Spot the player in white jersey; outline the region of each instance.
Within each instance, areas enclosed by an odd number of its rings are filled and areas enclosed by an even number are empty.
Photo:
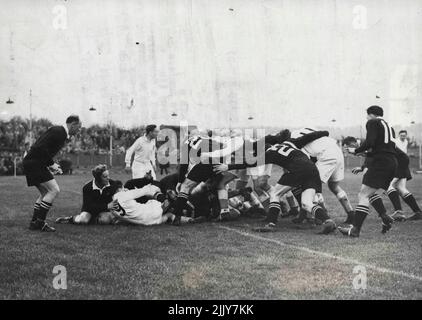
[[[132,224],[149,226],[150,225],[156,225],[165,223],[169,220],[171,221],[174,219],[175,215],[171,213],[167,213],[163,214],[163,204],[157,200],[153,199],[154,195],[161,192],[160,188],[154,185],[149,184],[140,189],[126,190],[128,189],[119,189],[117,193],[112,198],[118,203],[118,209],[112,211],[113,215],[120,221]],[[140,203],[136,201],[136,199],[150,195],[151,199],[144,203]],[[182,217],[182,222],[189,222],[193,219]]]
[[[155,125],[149,125],[146,127],[146,131],[145,135],[137,139],[133,145],[127,150],[125,159],[127,172],[132,171],[132,179],[143,178],[146,174],[150,173],[155,181],[156,177],[156,139],[159,131]],[[134,159],[132,165],[131,164],[132,156],[134,153]]]
[[[348,199],[346,192],[340,187],[340,183],[344,178],[344,156],[341,149],[333,138],[327,137],[322,137],[304,146],[302,149],[309,156],[317,159],[316,165],[320,174],[321,181],[327,184],[330,190],[337,198],[348,215],[345,223],[349,224],[353,222],[354,211]],[[296,138],[310,133],[317,130],[310,128],[304,128],[292,132],[291,137]]]

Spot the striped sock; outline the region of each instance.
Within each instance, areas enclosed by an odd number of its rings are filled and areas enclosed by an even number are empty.
[[[177,216],[181,216],[183,212],[184,207],[185,207],[188,200],[188,194],[181,192],[180,192],[177,197],[174,204],[174,214]]]
[[[402,208],[400,200],[399,195],[396,189],[392,188],[393,189],[390,189],[386,192],[389,198],[393,205],[395,211],[402,211]]]
[[[377,212],[379,216],[382,216],[386,214],[386,210],[381,197],[377,194],[373,194],[369,199],[370,204],[372,205]]]
[[[40,220],[45,221],[46,217],[48,212],[52,206],[52,203],[49,203],[45,201],[42,201],[40,205],[40,209],[38,211],[38,215],[37,219]]]
[[[364,205],[358,205],[356,208],[354,218],[353,226],[360,231],[364,221],[369,213],[369,207]]]
[[[33,214],[32,221],[36,221],[37,220],[40,208],[40,203],[35,203],[33,211]]]
[[[410,192],[403,196],[403,199],[406,203],[412,210],[412,211],[416,213],[417,212],[421,212],[421,210],[418,205],[416,201],[416,200],[412,194]]]
[[[269,221],[275,223],[277,222],[279,213],[280,213],[281,209],[280,203],[278,202],[272,202],[269,204],[268,219]]]
[[[315,205],[312,209],[311,212],[313,216],[317,219],[322,221],[323,222],[329,219],[330,219],[327,212],[324,208],[319,205]]]

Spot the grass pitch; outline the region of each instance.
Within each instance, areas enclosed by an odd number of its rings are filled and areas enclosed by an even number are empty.
[[[152,227],[55,225],[57,232],[50,235],[27,230],[37,192],[35,188],[27,188],[24,177],[0,177],[0,299],[422,299],[422,221],[397,223],[387,235],[381,235],[380,221],[373,212],[368,218],[359,239],[348,239],[338,233],[328,236],[316,235],[314,230],[299,229],[287,219],[280,220],[277,232],[261,234],[251,231],[259,223],[254,220],[245,219],[228,223],[208,223],[178,227],[164,225]],[[91,178],[88,173],[56,177],[62,190],[49,215],[50,222],[59,216],[76,214],[80,211],[82,185]],[[339,203],[325,187],[324,194],[331,216],[340,222],[345,218]],[[63,265],[67,271],[67,290],[56,290],[53,286],[53,267]],[[361,179],[348,173],[343,185],[354,206]],[[357,274],[353,272],[357,265],[365,267],[367,279],[366,289],[354,289],[353,281]],[[408,185],[420,204],[422,201],[422,176],[415,175]],[[112,177],[127,180],[130,176],[116,172]],[[388,198],[384,197],[384,202],[390,213],[392,208]],[[407,215],[410,211],[403,202]]]

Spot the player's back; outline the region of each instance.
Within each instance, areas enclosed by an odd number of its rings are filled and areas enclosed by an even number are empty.
[[[305,145],[302,149],[311,157],[320,158],[324,156],[338,155],[341,150],[337,144],[336,140],[328,136],[324,136],[313,141]],[[292,138],[298,138],[316,131],[315,129],[311,128],[301,128],[303,129],[296,130],[292,132]]]
[[[289,171],[294,170],[299,166],[310,163],[312,166],[313,164],[306,154],[300,150],[292,143],[286,141],[286,142],[272,146],[266,150],[265,155],[265,163],[275,164]]]
[[[394,135],[393,130],[385,120],[381,118],[369,119],[366,126],[369,136],[367,138],[371,140],[372,148],[368,151],[373,154],[386,153],[396,154],[396,147],[394,141]]]

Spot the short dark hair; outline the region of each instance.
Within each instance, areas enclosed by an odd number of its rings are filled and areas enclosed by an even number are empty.
[[[357,139],[356,138],[351,136],[347,136],[347,137],[343,139],[342,145],[345,146],[343,145],[348,145],[352,143],[356,143],[357,141]]]
[[[79,123],[80,121],[79,116],[77,115],[70,115],[66,120],[66,124],[74,123],[75,122]]]
[[[407,130],[401,130],[400,129],[399,134],[403,133],[408,134]]]
[[[372,114],[376,116],[380,116],[382,117],[384,113],[382,108],[378,106],[374,105],[372,106],[370,106],[367,110],[367,115]]]
[[[146,133],[147,135],[151,132],[155,130],[157,127],[156,125],[152,124],[151,125],[147,125],[146,128]]]

